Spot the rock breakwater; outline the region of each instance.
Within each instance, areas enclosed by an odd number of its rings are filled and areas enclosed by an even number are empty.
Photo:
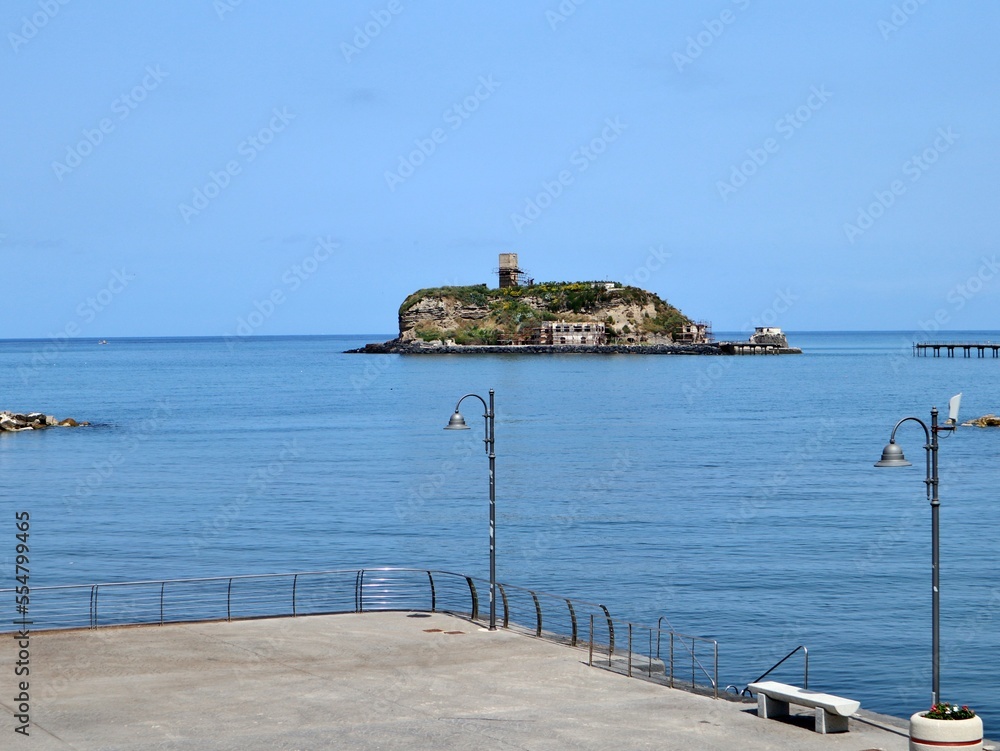
[[[432,344],[419,341],[397,339],[382,343],[371,343],[364,347],[345,351],[349,353],[376,354],[521,354],[601,354],[605,355],[620,354],[661,355],[718,355],[722,353],[716,343],[698,344],[601,345],[450,345]]]
[[[53,416],[38,412],[26,413],[16,413],[3,410],[0,414],[0,432],[16,432],[39,429],[50,427],[73,427],[90,425],[88,422],[78,422],[72,418],[67,418],[59,420]]]

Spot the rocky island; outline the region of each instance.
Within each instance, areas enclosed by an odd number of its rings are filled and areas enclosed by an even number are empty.
[[[365,352],[491,351],[513,348],[520,352],[571,348],[575,351],[594,351],[598,349],[643,349],[668,347],[679,352],[681,344],[705,352],[707,326],[702,325],[700,337],[698,326],[676,308],[651,292],[610,282],[549,282],[524,286],[490,289],[486,285],[456,286],[422,289],[408,296],[399,308],[399,336],[393,341],[364,347]]]
[[[499,287],[491,288],[485,284],[428,288],[412,293],[402,303],[398,311],[399,337],[384,343],[373,343],[348,352],[378,354],[578,353],[613,354],[743,354],[794,351],[774,337],[754,348],[725,348],[725,344],[712,341],[709,323],[695,321],[653,292],[611,281],[557,282],[537,283],[517,266],[517,254],[500,254]],[[783,340],[780,329],[769,329]]]

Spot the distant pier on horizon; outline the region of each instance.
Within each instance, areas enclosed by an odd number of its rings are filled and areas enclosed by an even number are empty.
[[[927,356],[940,357],[943,349],[949,358],[954,358],[956,350],[961,350],[966,358],[971,358],[974,350],[979,358],[985,358],[987,353],[991,351],[993,359],[1000,357],[1000,343],[996,342],[922,342],[913,344],[913,356]]]

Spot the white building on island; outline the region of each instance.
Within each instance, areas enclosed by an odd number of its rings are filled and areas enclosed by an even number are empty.
[[[529,344],[550,345],[602,345],[606,343],[605,324],[597,322],[581,322],[547,321],[532,329]]]

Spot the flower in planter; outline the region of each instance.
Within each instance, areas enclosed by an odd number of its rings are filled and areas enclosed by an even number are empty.
[[[941,702],[934,704],[928,712],[923,713],[923,716],[930,719],[949,720],[961,720],[970,719],[976,717],[976,713],[966,705],[948,704],[950,703]]]

